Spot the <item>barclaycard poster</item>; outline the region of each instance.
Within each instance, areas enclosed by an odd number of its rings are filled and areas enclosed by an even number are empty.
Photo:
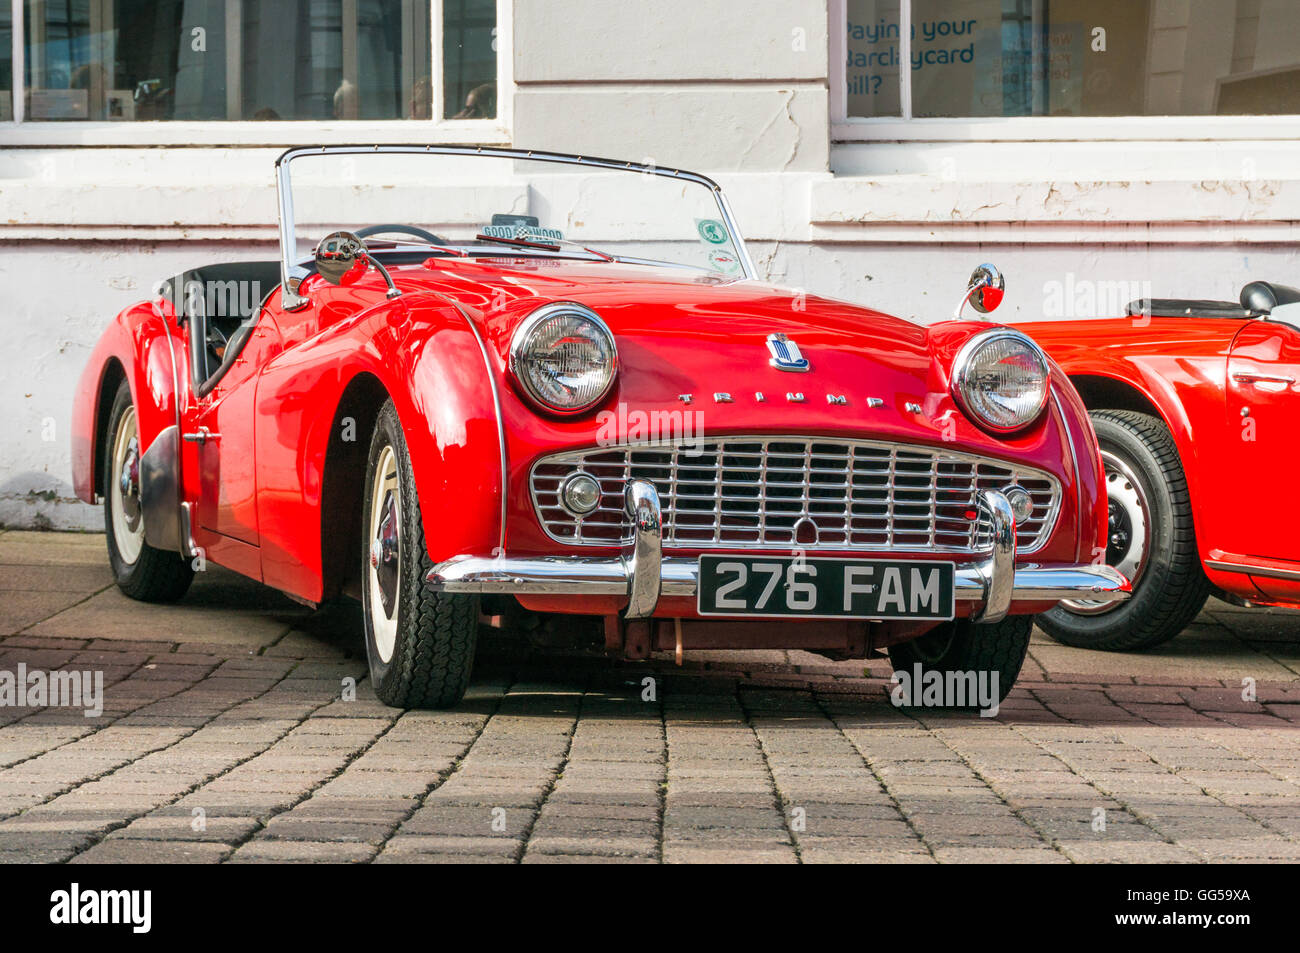
[[[1069,115],[1090,115],[1085,101],[1085,74],[1104,65],[1087,59],[1093,27],[1083,21],[1078,4],[1052,5],[1053,16],[1005,17],[997,0],[970,0],[961,4],[914,3],[910,62],[914,117]],[[848,4],[846,77],[847,115],[864,117],[900,115],[899,79],[901,50],[896,2],[859,1]],[[1094,82],[1092,91],[1100,101],[1111,84]],[[1120,16],[1115,25],[1128,25],[1128,16]],[[926,15],[942,9],[943,16]]]

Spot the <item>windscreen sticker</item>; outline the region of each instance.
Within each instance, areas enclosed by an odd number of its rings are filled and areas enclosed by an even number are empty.
[[[714,269],[725,274],[737,273],[741,267],[738,257],[729,251],[715,247],[709,252],[708,259]]]
[[[729,236],[725,226],[721,221],[714,219],[700,219],[695,219],[700,238],[706,245],[713,246],[726,244],[729,240]]]
[[[541,242],[550,241],[563,241],[563,232],[558,229],[538,226],[518,224],[507,225],[486,225],[481,227],[481,233],[489,237],[511,240],[517,240]]]

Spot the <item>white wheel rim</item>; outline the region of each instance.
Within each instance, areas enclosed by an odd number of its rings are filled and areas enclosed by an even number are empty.
[[[377,653],[384,663],[391,661],[396,642],[401,595],[400,551],[401,505],[395,454],[390,446],[386,446],[380,455],[372,476],[370,509],[366,533],[367,556],[368,613]],[[381,578],[385,564],[396,570],[395,580],[389,583],[389,604],[392,611],[385,609],[385,585]],[[385,553],[382,541],[386,532],[393,533],[397,545]],[[386,514],[386,504],[391,498],[392,514]]]
[[[113,445],[112,485],[109,489],[110,503],[114,539],[119,555],[124,563],[131,565],[137,561],[144,545],[144,531],[139,492],[139,453],[136,415],[133,407],[128,407],[119,421]]]

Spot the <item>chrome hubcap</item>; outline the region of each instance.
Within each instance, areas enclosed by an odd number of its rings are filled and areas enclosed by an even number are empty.
[[[1102,451],[1108,506],[1107,542],[1105,561],[1129,579],[1135,591],[1149,560],[1152,528],[1149,505],[1142,485],[1126,463],[1109,451]],[[1071,600],[1062,604],[1072,612],[1093,615],[1113,610],[1123,603],[1098,603],[1085,600]]]
[[[399,560],[399,541],[395,509],[395,495],[391,490],[385,493],[377,534],[371,545],[371,563],[377,574],[382,606],[386,616],[392,617],[397,595]]]
[[[132,435],[127,444],[119,476],[119,482],[123,511],[128,527],[133,531],[139,526],[141,511],[139,485],[139,470],[138,439]]]

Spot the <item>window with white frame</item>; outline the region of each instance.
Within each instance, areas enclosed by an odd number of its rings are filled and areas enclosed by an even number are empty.
[[[2,7],[0,11],[0,123],[13,120],[12,90],[13,68],[13,24],[11,7]]]
[[[17,115],[29,123],[60,121],[306,120],[460,120],[496,118],[498,73],[497,0],[27,0],[4,11],[0,31],[10,31],[3,74],[7,87],[19,90],[17,103],[4,93],[9,121]]]
[[[838,121],[885,119],[974,119],[998,117],[1112,117],[1300,115],[1300,4],[1292,0],[890,0],[843,0],[836,6],[844,18]]]

